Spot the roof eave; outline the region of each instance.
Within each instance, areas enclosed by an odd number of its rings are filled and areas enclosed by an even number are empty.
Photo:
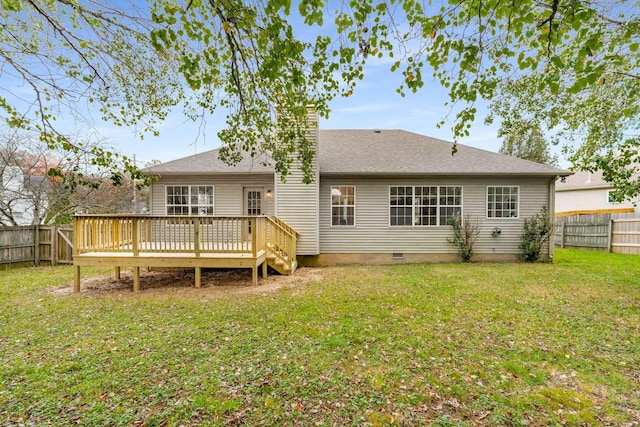
[[[252,171],[196,171],[165,171],[161,172],[155,171],[143,171],[142,172],[147,175],[160,176],[178,176],[201,175],[207,175],[211,176],[222,175],[272,175],[275,173],[272,171],[258,171],[260,172]]]
[[[381,172],[335,171],[325,172],[320,170],[320,175],[331,176],[348,175],[371,176],[379,177],[390,176],[437,176],[513,176],[528,176],[532,177],[536,176],[549,177],[562,177],[571,175],[573,172],[566,171],[548,172],[461,172],[457,171],[445,172],[431,172],[427,171],[415,172]]]
[[[560,187],[556,187],[556,191],[577,191],[594,190],[611,189],[615,187],[611,184],[602,184],[604,185],[584,186]]]

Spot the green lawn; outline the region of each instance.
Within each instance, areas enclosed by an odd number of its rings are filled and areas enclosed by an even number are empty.
[[[640,421],[640,257],[558,249],[554,264],[446,264],[381,267],[340,267],[323,269],[323,280],[263,294],[227,294],[214,298],[202,298],[207,289],[135,295],[129,292],[72,295],[49,292],[50,288],[68,284],[73,276],[70,267],[20,269],[0,272],[0,424],[5,425],[381,425],[632,425]],[[97,273],[86,268],[82,276]]]

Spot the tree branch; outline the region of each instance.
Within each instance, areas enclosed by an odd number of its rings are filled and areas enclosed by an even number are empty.
[[[547,24],[549,25],[549,29],[547,47],[547,54],[550,54],[551,50],[552,37],[553,33],[553,29],[552,25],[556,15],[558,8],[559,4],[559,0],[554,0],[550,7],[551,8],[551,12],[548,18],[541,22],[538,26],[538,28],[542,28],[543,26]]]
[[[64,28],[63,28],[46,13],[32,0],[28,0],[30,5],[49,23],[54,30],[56,32],[67,42],[69,46],[92,71],[94,75],[101,80],[103,84],[107,84],[105,80],[102,76],[89,60],[88,60],[84,54],[75,44],[68,36]]]

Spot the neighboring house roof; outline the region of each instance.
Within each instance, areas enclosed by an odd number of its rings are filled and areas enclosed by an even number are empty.
[[[556,184],[556,191],[560,192],[563,191],[572,191],[581,190],[598,189],[613,188],[612,184],[604,180],[602,176],[602,171],[593,172],[581,171],[576,171],[573,175],[567,177],[563,180],[558,180]]]
[[[452,156],[452,142],[445,141],[401,130],[319,130],[318,157],[320,174],[333,174],[400,175],[407,174],[452,175],[519,175],[568,176],[571,172],[553,167],[460,144],[457,145],[457,152]],[[273,172],[273,167],[261,164],[269,159],[267,155],[257,159],[246,157],[236,166],[228,166],[218,159],[218,150],[212,150],[200,154],[160,164],[146,169],[147,174],[182,174],[241,173],[266,173]]]
[[[48,176],[38,175],[32,175],[26,174],[25,177],[25,182],[33,186],[40,186],[44,187],[49,185],[49,181]]]

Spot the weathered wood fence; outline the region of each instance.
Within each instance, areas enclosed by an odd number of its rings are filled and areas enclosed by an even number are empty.
[[[0,228],[0,268],[6,267],[12,264],[38,264],[45,263],[53,265],[60,264],[73,264],[73,227],[69,224],[40,226],[6,227]]]
[[[555,218],[555,245],[562,247],[573,247],[590,248],[609,252],[640,255],[640,214],[636,213],[626,214],[605,214],[568,216]]]

